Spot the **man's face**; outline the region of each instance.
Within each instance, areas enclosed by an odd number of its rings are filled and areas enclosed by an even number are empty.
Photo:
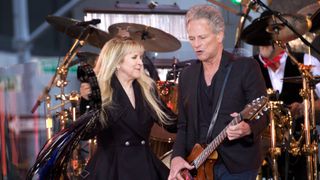
[[[192,20],[188,23],[187,28],[188,35],[190,43],[198,58],[200,60],[204,62],[209,61],[211,61],[216,55],[217,54],[219,45],[222,44],[223,36],[223,32],[221,32],[217,34],[214,33],[209,23],[206,19],[199,19],[195,20]]]
[[[259,52],[262,57],[272,59],[272,57],[274,53],[274,48],[271,46],[259,46]]]

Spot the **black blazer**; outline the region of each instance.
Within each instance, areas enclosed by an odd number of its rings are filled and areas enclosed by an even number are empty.
[[[136,105],[135,110],[132,106],[129,99],[117,78],[114,77],[111,84],[114,90],[113,98],[114,106],[112,107],[104,108],[108,116],[108,127],[102,129],[96,128],[96,132],[98,145],[95,153],[82,173],[83,175],[87,175],[85,179],[122,180],[132,179],[147,180],[162,180],[167,179],[170,170],[156,157],[149,145],[148,141],[153,123],[158,121],[153,111],[152,111],[143,97],[140,86],[136,80],[133,84]],[[172,130],[176,125],[172,125]]]
[[[234,112],[239,112],[244,109],[245,105],[249,103],[254,99],[266,94],[266,89],[264,81],[257,62],[251,58],[239,57],[237,58],[229,53],[224,51],[222,56],[222,60],[218,71],[215,76],[218,86],[214,87],[214,102],[217,102],[227,70],[227,68],[232,62],[233,64],[225,89],[224,95],[216,123],[213,130],[212,138],[218,135],[233,118],[229,115]],[[173,157],[179,156],[186,157],[190,152],[195,143],[199,143],[199,138],[198,105],[197,98],[199,82],[199,78],[201,70],[201,61],[196,61],[198,62],[185,68],[181,74],[179,79],[178,116],[178,131],[175,143],[173,149]],[[231,141],[225,140],[218,148],[219,156],[231,172],[235,173],[247,170],[258,169],[261,164],[262,160],[260,145],[261,132],[267,127],[267,119],[264,117],[258,120],[249,122],[252,131],[251,135],[240,139]]]

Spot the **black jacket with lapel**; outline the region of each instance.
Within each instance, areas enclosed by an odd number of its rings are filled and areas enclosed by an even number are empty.
[[[266,94],[266,88],[257,62],[250,58],[237,58],[230,54],[224,51],[218,72],[215,75],[218,81],[214,91],[214,101],[216,104],[229,63],[234,63],[227,82],[219,114],[213,130],[212,139],[224,129],[227,124],[232,120],[231,113],[235,112],[239,112],[244,109],[245,105],[249,103],[254,99]],[[178,103],[179,107],[178,126],[178,131],[176,141],[174,145],[173,157],[178,156],[186,157],[189,154],[195,143],[199,143],[199,133],[208,133],[206,132],[199,132],[198,115],[197,108],[198,110],[197,94],[199,83],[199,78],[201,70],[201,62],[199,61],[185,68],[179,78],[179,94]],[[258,169],[262,162],[262,158],[260,148],[260,142],[261,132],[266,128],[268,123],[266,118],[261,118],[260,120],[248,122],[252,131],[252,135],[237,140],[231,141],[225,140],[218,148],[219,154],[226,166],[231,172],[235,173],[247,170]]]

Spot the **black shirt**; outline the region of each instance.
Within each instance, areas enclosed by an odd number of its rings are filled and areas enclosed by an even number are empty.
[[[215,78],[216,76],[213,77],[211,81],[211,85],[207,85],[205,80],[203,68],[203,65],[201,65],[201,74],[199,77],[199,86],[198,100],[199,104],[198,108],[198,113],[200,133],[200,143],[203,144],[207,144],[207,142],[206,138],[209,126],[210,125],[214,110],[214,106],[217,102],[213,102],[214,87],[216,82]],[[208,140],[211,141],[211,139]]]

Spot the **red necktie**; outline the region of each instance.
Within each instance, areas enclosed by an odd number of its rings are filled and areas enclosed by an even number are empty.
[[[283,52],[279,52],[281,53],[272,59],[266,58],[261,56],[262,59],[264,63],[264,67],[267,67],[265,68],[269,67],[273,69],[277,69],[277,63],[279,63],[281,58],[285,52],[286,51],[281,51]]]

